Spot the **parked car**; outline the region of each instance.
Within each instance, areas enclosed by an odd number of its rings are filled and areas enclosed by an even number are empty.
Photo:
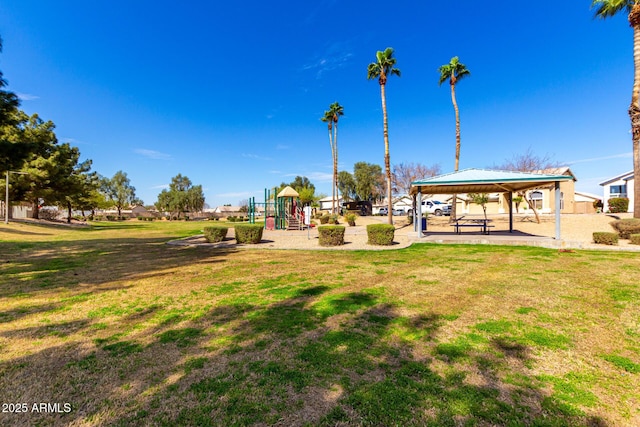
[[[397,216],[407,215],[406,214],[406,212],[404,210],[400,209],[393,209],[392,211],[392,215]],[[383,207],[379,209],[378,214],[379,215],[387,215],[388,213],[388,207]]]
[[[437,216],[443,216],[441,215],[450,216],[451,214],[451,210],[452,208],[450,204],[446,204],[436,200],[422,200],[422,210],[423,214],[431,214]],[[412,210],[410,210],[409,214],[412,214]]]

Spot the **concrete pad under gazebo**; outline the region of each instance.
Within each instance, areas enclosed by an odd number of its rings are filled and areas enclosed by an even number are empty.
[[[489,193],[504,193],[508,194],[509,216],[509,232],[513,234],[513,209],[512,196],[514,192],[519,192],[542,187],[554,186],[555,192],[555,239],[560,241],[560,182],[574,179],[570,176],[496,170],[476,169],[466,169],[464,170],[412,182],[411,194],[417,198],[417,215],[413,218],[418,237],[422,237],[422,194],[429,194]]]

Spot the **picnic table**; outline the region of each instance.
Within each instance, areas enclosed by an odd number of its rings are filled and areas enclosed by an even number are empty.
[[[481,230],[483,234],[489,234],[489,229],[495,227],[488,224],[493,220],[482,218],[469,218],[462,216],[455,220],[455,222],[451,225],[455,227],[456,234],[461,234],[461,228],[468,227],[477,227]]]

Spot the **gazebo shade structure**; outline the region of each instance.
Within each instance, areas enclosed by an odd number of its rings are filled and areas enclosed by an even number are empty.
[[[573,177],[565,175],[552,175],[532,173],[495,170],[475,169],[466,169],[464,170],[412,182],[411,195],[416,194],[421,189],[423,194],[483,193],[495,193],[516,192],[553,185],[555,182],[570,181]]]
[[[446,194],[469,193],[510,193],[524,191],[531,189],[554,186],[556,193],[555,201],[556,223],[556,239],[560,239],[560,196],[559,186],[560,182],[573,180],[574,177],[566,175],[556,175],[510,171],[477,169],[466,169],[461,171],[437,176],[412,182],[411,195],[417,195],[420,200],[422,194]],[[509,202],[510,229],[512,232],[512,206]],[[418,221],[422,218],[421,207],[421,202],[418,202]],[[421,222],[418,223],[418,228],[421,228]],[[420,236],[422,231],[418,229]]]

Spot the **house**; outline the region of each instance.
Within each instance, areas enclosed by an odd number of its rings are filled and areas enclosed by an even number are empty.
[[[585,192],[575,191],[575,198],[574,213],[579,213],[590,214],[597,213],[597,209],[594,205],[594,203],[602,199],[601,196],[590,193]]]
[[[246,215],[246,212],[242,212],[240,206],[217,206],[213,211],[214,216],[217,217],[226,218],[230,216],[235,216]]]
[[[332,209],[332,200],[333,200],[331,196],[329,196],[318,200],[319,206],[319,210],[322,211],[329,211],[329,213]],[[339,209],[342,205],[343,201],[342,197],[337,197],[336,200],[336,208]]]
[[[604,192],[602,200],[603,202],[603,209],[606,211],[608,207],[608,200],[611,198],[616,198],[621,197],[629,199],[629,207],[628,212],[633,212],[634,206],[634,175],[633,171],[631,171],[616,176],[598,184],[604,187]]]

